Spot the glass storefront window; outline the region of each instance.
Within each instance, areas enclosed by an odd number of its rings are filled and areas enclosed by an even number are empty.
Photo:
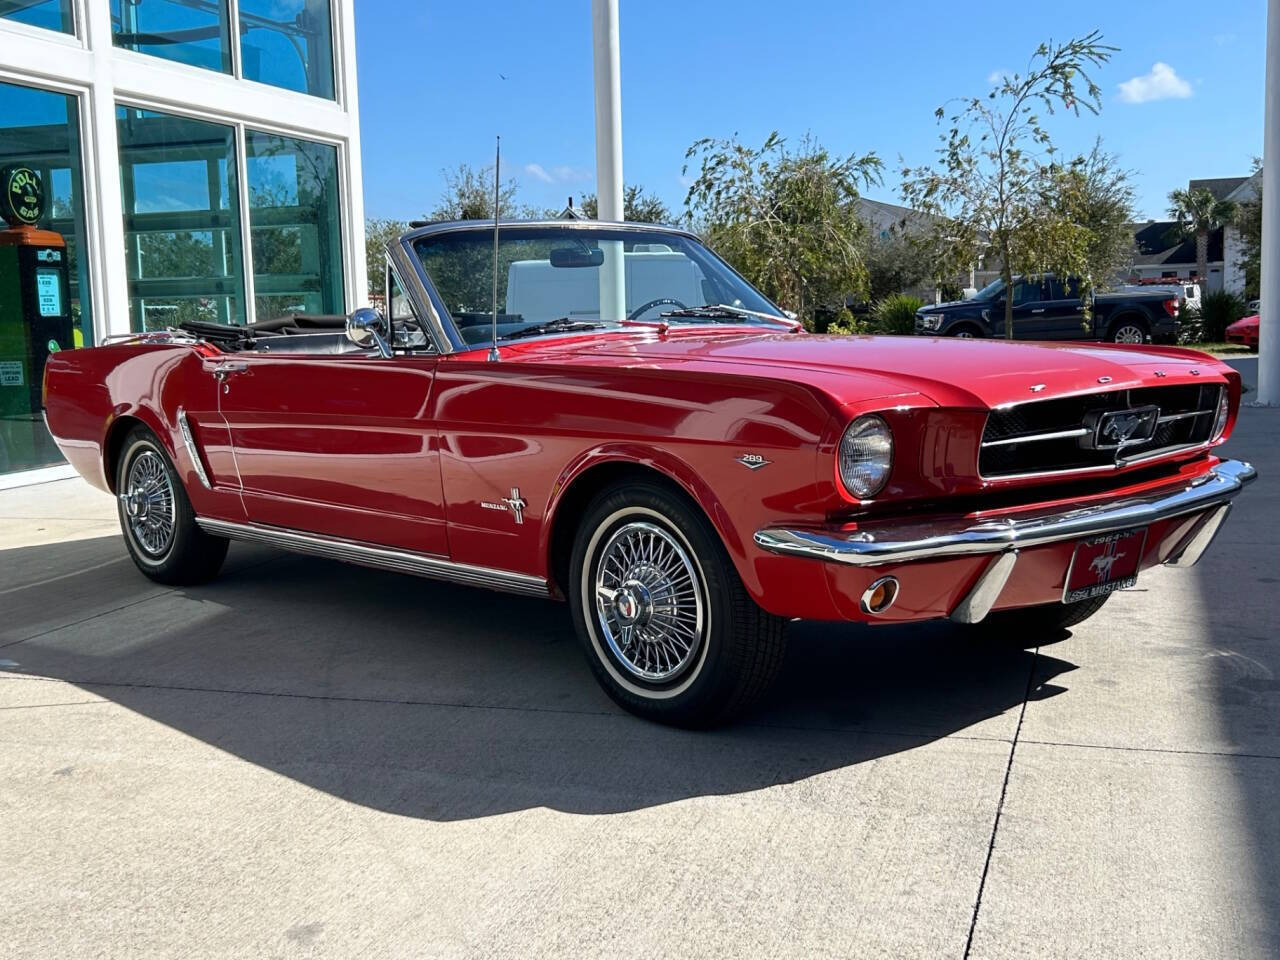
[[[329,99],[334,98],[334,79],[330,0],[240,0],[239,9],[243,74],[245,78]]]
[[[227,73],[231,73],[231,54],[228,7],[226,0],[110,0],[113,40],[116,46],[183,63]]]
[[[39,388],[48,341],[57,338],[59,348],[93,344],[93,325],[87,255],[84,250],[85,226],[78,102],[74,96],[0,82],[0,169],[15,165],[31,169],[43,185],[46,211],[35,227],[62,235],[68,266],[66,305],[62,304],[57,284],[33,291],[23,276],[17,245],[0,242],[0,473],[45,466],[63,459],[42,425]],[[17,302],[42,294],[50,296],[48,303],[62,318],[38,330],[46,311],[18,309]]]
[[[245,133],[256,318],[260,321],[292,312],[339,314],[344,313],[343,265],[336,147],[249,130]]]
[[[67,33],[74,33],[74,25],[72,7],[72,0],[0,0],[0,18],[13,20],[29,25]]]
[[[117,115],[131,327],[135,331],[161,329],[188,320],[234,323],[245,323],[243,264],[233,127],[129,107],[117,107]]]

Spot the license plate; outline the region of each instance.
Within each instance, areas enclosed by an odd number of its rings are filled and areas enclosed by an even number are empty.
[[[1067,574],[1063,598],[1063,603],[1071,603],[1107,594],[1117,590],[1130,588],[1135,585],[1147,534],[1146,527],[1105,534],[1078,542]]]

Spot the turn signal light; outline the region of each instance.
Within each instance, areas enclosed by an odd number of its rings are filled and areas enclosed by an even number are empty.
[[[881,578],[873,582],[864,593],[861,599],[861,607],[864,612],[874,614],[879,614],[889,609],[896,600],[899,590],[899,583],[893,576]]]

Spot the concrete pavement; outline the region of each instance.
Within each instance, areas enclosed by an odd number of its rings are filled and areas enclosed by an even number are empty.
[[[1275,625],[1280,616],[1280,410],[1247,410],[1228,452],[1256,462],[1263,476],[1242,498],[1209,557],[1193,571],[1154,570],[1071,635],[1024,650],[983,642],[942,623],[890,631],[798,624],[780,689],[746,724],[706,734],[669,730],[621,714],[596,687],[579,655],[564,608],[235,545],[222,579],[201,589],[166,590],[143,579],[123,554],[111,501],[75,480],[0,493],[0,913],[6,956],[724,957],[728,956],[953,957],[1272,957],[1280,954],[1280,666]]]

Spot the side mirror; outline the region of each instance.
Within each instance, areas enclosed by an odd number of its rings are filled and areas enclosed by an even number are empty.
[[[346,335],[352,343],[363,349],[375,346],[383,358],[391,358],[393,353],[387,337],[389,331],[386,321],[377,311],[369,307],[356,309],[348,318],[346,324]]]

